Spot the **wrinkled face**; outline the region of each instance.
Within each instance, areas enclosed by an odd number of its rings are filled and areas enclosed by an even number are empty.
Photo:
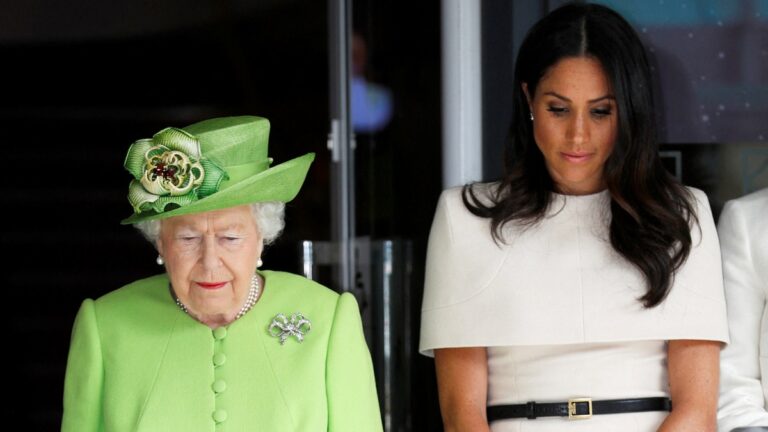
[[[525,83],[523,88],[535,118],[533,122],[534,138],[545,159],[546,165],[558,191],[567,194],[581,195],[594,193],[604,189],[603,167],[613,149],[617,134],[617,109],[610,83],[599,61],[589,57],[569,57],[561,60],[549,69],[539,82],[534,95],[530,95]]]
[[[246,300],[250,286],[263,246],[262,239],[249,206],[245,205],[226,209],[196,214],[172,217],[162,221],[160,235],[157,242],[158,250],[165,260],[166,269],[175,293],[194,315],[208,317],[235,314]]]

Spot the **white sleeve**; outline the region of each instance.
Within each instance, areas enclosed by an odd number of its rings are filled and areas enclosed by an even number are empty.
[[[491,239],[489,219],[474,216],[464,207],[461,188],[453,188],[443,192],[439,200],[429,237],[426,266],[424,295],[422,304],[421,327],[419,350],[423,355],[432,356],[435,348],[478,346],[483,343],[471,329],[470,320],[477,312],[473,303],[469,301],[492,280],[503,259],[500,249]],[[491,312],[483,316],[494,316]]]
[[[423,312],[435,307],[441,303],[445,294],[446,283],[450,282],[443,279],[447,273],[440,268],[449,268],[458,265],[447,201],[449,195],[443,191],[438,202],[429,237],[425,277],[425,286],[423,295],[420,343],[420,351],[427,356],[433,356],[432,349],[439,345],[441,329],[446,324],[428,316]]]
[[[753,232],[748,225],[738,201],[726,203],[718,226],[723,264],[723,275],[725,288],[731,343],[721,352],[721,377],[718,419],[719,431],[730,432],[733,428],[745,426],[768,426],[768,413],[765,408],[765,402],[761,380],[760,355],[761,322],[766,311],[765,282],[760,280],[756,266],[768,264],[753,262],[752,242],[768,240],[753,238],[757,233]]]

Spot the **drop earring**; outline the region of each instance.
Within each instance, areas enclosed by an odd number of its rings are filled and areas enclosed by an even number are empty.
[[[534,121],[534,117],[533,112],[530,112],[530,120],[533,121]]]
[[[164,260],[162,256],[160,255],[158,255],[156,259],[156,263],[159,265],[164,265]]]

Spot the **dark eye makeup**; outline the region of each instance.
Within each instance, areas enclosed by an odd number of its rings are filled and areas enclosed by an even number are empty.
[[[589,111],[594,117],[601,118],[609,116],[612,114],[612,108],[608,107],[602,108],[595,108]],[[568,108],[560,106],[548,106],[546,110],[552,113],[556,116],[563,116],[569,112]]]

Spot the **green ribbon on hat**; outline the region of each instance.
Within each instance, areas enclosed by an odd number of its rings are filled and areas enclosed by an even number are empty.
[[[180,129],[168,128],[157,133],[152,139],[136,141],[130,148],[124,164],[133,177],[129,189],[129,200],[134,212],[120,223],[127,224],[211,211],[259,202],[289,202],[296,196],[305,180],[310,165],[314,158],[314,153],[309,153],[272,167],[272,160],[267,156],[270,125],[267,119],[255,116],[218,117],[201,121]]]
[[[211,160],[202,156],[198,139],[184,130],[173,128],[166,128],[154,135],[152,139],[144,139],[134,142],[129,149],[124,163],[125,167],[134,177],[129,186],[128,199],[136,214],[148,211],[161,213],[167,209],[181,207],[218,191],[222,182],[229,178],[226,172]]]
[[[268,169],[273,161],[271,157],[265,161],[257,163],[250,163],[232,166],[228,166],[227,169],[228,179],[223,180],[219,186],[219,190],[223,190],[232,185],[237,183],[242,180],[264,171]]]

